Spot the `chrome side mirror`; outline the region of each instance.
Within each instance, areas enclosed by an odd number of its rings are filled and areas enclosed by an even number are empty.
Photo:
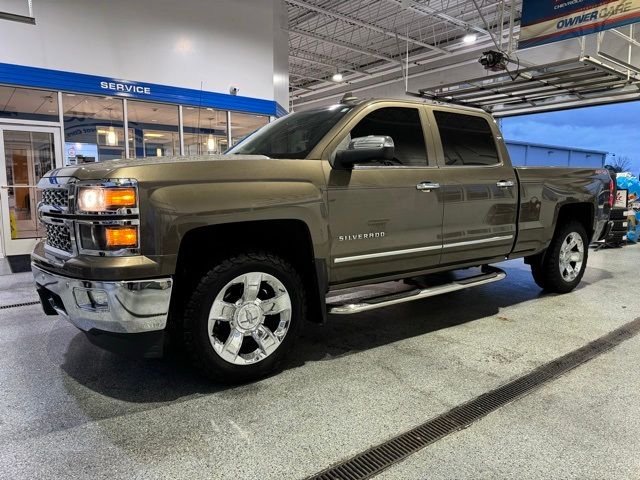
[[[388,136],[375,135],[364,137],[358,137],[351,140],[346,150],[341,150],[336,153],[334,164],[334,168],[341,169],[351,169],[355,164],[373,161],[390,160],[394,158],[395,152],[395,146],[392,138]]]

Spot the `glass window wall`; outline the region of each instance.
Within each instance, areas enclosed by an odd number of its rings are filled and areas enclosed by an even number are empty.
[[[227,130],[226,111],[218,110],[211,108],[183,107],[183,118],[185,153],[187,155],[205,155],[220,154],[227,150]]]
[[[130,132],[130,145],[134,146],[130,149],[129,156],[133,158],[175,155],[180,155],[179,126],[179,119],[178,106],[127,100],[128,125]]]
[[[53,91],[37,90],[4,86],[0,86],[0,118],[12,119],[59,122],[58,109],[58,99],[57,92]]]
[[[125,157],[123,101],[117,98],[81,95],[65,93],[63,97],[64,131],[65,141],[65,164],[88,163],[121,158]],[[133,141],[132,133],[130,128],[130,137]]]
[[[267,116],[235,112],[231,112],[231,123],[232,143],[235,145],[252,133],[263,126],[269,123],[269,117]]]
[[[0,86],[0,120],[8,119],[59,122],[62,109],[65,148],[64,153],[66,165],[124,158],[126,154],[124,128],[124,100],[119,97],[88,95],[62,92],[62,105],[58,105],[59,92],[6,86]],[[269,116],[231,112],[231,125],[227,126],[227,111],[203,107],[183,106],[184,155],[207,155],[224,153],[228,148],[228,130],[230,126],[232,146],[269,122]],[[127,121],[129,132],[129,157],[135,158],[180,155],[180,135],[179,106],[134,100],[127,100]]]

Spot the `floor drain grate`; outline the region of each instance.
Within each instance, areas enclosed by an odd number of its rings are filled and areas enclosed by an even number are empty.
[[[462,429],[506,404],[611,349],[640,332],[640,318],[637,319],[582,347],[552,361],[527,374],[455,408],[413,429],[310,477],[309,480],[358,480],[370,478],[428,445],[450,434]]]
[[[40,304],[40,300],[36,300],[38,301],[35,301],[20,303],[8,305],[4,305],[0,306],[0,309],[8,309],[20,307],[35,305]]]

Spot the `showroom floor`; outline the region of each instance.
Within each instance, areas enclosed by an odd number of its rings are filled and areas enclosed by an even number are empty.
[[[231,388],[209,384],[176,359],[145,361],[124,359],[99,350],[60,317],[45,317],[37,305],[0,310],[0,479],[68,478],[117,479],[123,478],[256,479],[303,478],[423,422],[585,344],[640,316],[637,285],[640,246],[591,252],[590,266],[579,290],[564,296],[541,294],[521,261],[504,263],[509,279],[492,285],[350,317],[331,318],[327,327],[309,325],[286,371],[254,384]],[[457,478],[640,478],[640,378],[636,372],[640,359],[640,335],[456,433],[436,442],[378,476],[385,479]],[[0,277],[0,306],[36,300],[28,273]]]

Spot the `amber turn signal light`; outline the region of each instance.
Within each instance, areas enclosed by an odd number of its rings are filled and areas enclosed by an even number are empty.
[[[134,207],[136,204],[136,192],[134,188],[115,188],[111,189],[104,189],[106,205],[111,208],[116,207]]]
[[[121,247],[119,248],[132,247],[136,247],[138,243],[138,230],[134,227],[106,227],[105,232],[105,237],[107,248]]]

